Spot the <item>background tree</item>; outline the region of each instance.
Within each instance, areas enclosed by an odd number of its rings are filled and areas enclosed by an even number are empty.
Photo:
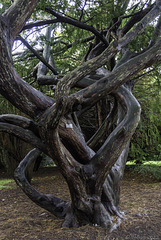
[[[142,163],[146,161],[160,161],[161,159],[160,151],[161,143],[161,127],[160,129],[161,124],[160,111],[161,107],[160,82],[160,78],[159,74],[160,70],[160,66],[155,65],[147,72],[142,74],[135,79],[136,82],[134,92],[142,107],[141,120],[135,133],[132,138],[129,156],[129,160],[135,160],[136,163]]]
[[[140,72],[146,72],[154,64],[159,64],[161,54],[160,25],[161,27],[160,16],[161,0],[154,3],[148,1],[142,5],[137,4],[128,8],[129,1],[80,1],[73,2],[63,1],[39,1],[36,9],[36,0],[16,0],[2,15],[0,21],[0,49],[1,53],[0,62],[0,93],[17,108],[24,113],[26,117],[15,115],[0,115],[0,130],[14,135],[34,146],[33,150],[28,153],[15,172],[15,178],[17,183],[32,200],[58,217],[65,219],[62,226],[80,226],[86,224],[96,224],[107,227],[112,225],[111,213],[123,218],[119,206],[120,181],[122,177],[126,161],[130,140],[137,126],[140,116],[140,106],[131,92],[134,84],[133,77]],[[50,195],[44,195],[33,188],[26,179],[25,174],[28,165],[37,158],[41,151],[52,158],[60,170],[67,182],[71,196],[71,203]],[[39,59],[34,71],[36,82],[29,83],[21,78],[16,71],[13,64],[12,53],[13,42],[18,39]],[[88,141],[84,138],[79,121],[79,116],[97,104],[98,124],[98,130]],[[45,26],[49,24],[54,24],[46,30],[45,44],[38,53],[26,40],[26,33],[19,33],[23,30],[27,31],[36,26]],[[47,88],[41,92],[35,89],[33,84],[51,84],[56,86],[54,98],[45,94]],[[142,33],[148,29],[153,28],[144,46],[139,49],[137,44]],[[92,41],[90,45],[82,48],[71,50],[78,38],[78,44]],[[64,53],[68,63],[63,65],[60,57]],[[152,28],[150,25],[151,21],[157,22]],[[25,24],[31,15],[31,22]],[[32,21],[39,18],[41,21],[32,22]],[[61,24],[61,33],[57,33]],[[51,33],[54,28],[54,40]],[[73,55],[77,63],[73,64]],[[57,50],[55,55],[55,46],[58,46]],[[81,60],[86,50],[86,56]],[[30,69],[28,62],[26,68]],[[76,32],[76,28],[81,30]]]

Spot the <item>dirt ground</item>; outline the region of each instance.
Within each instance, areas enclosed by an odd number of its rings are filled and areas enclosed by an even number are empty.
[[[119,227],[109,234],[107,230],[100,227],[88,226],[77,228],[61,228],[62,220],[57,219],[49,213],[31,202],[22,191],[14,182],[9,184],[13,189],[4,189],[0,190],[0,240],[21,240],[23,239],[28,240],[32,239],[45,240],[122,240],[161,240],[161,183],[148,178],[144,178],[133,174],[128,171],[125,174],[122,184],[121,193],[121,210],[126,212],[126,218]],[[44,193],[50,193],[60,197],[66,200],[70,199],[67,186],[64,180],[55,167],[46,169],[42,169],[37,173],[35,173],[32,185],[40,191]],[[4,178],[5,174],[0,171],[0,178]]]

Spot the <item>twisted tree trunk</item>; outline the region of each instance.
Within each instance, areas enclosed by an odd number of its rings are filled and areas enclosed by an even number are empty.
[[[111,213],[116,215],[122,217],[119,207],[119,193],[120,181],[122,177],[126,159],[129,140],[134,132],[139,120],[140,112],[140,106],[129,90],[124,87],[122,87],[113,94],[122,107],[125,111],[125,115],[113,132],[108,137],[100,149],[96,154],[87,146],[79,127],[76,125],[71,117],[65,118],[63,117],[57,129],[46,131],[46,141],[47,151],[57,164],[59,167],[68,184],[71,196],[71,203],[67,203],[49,195],[45,196],[39,193],[31,187],[29,183],[25,179],[25,172],[27,160],[33,160],[36,153],[40,151],[34,149],[23,161],[15,172],[15,179],[29,197],[36,203],[60,217],[66,217],[63,226],[80,226],[86,224],[97,224],[106,227],[110,226],[112,224]],[[59,213],[60,207],[61,205],[61,210]]]
[[[153,19],[160,14],[160,9],[161,1],[157,1],[153,8],[149,9],[144,15],[139,23],[131,30],[123,36],[123,29],[118,38],[110,43],[95,29],[84,24],[79,24],[74,20],[63,18],[56,14],[56,17],[61,20],[93,32],[99,37],[101,42],[93,48],[87,60],[70,73],[66,74],[57,84],[55,94],[55,99],[50,98],[35,89],[23,80],[16,72],[13,66],[11,54],[13,42],[16,37],[23,27],[36,5],[37,0],[16,0],[0,19],[0,93],[30,118],[12,115],[0,115],[0,131],[10,133],[31,144],[34,148],[23,160],[15,171],[15,179],[17,183],[32,201],[59,217],[64,219],[63,227],[81,226],[87,224],[96,224],[104,227],[108,227],[112,226],[112,222],[111,213],[121,217],[124,215],[120,212],[119,204],[120,182],[122,177],[126,160],[129,142],[137,126],[140,116],[140,105],[132,94],[130,90],[125,84],[137,73],[150,66],[161,59],[161,42],[160,38],[156,38],[152,45],[144,51],[138,54],[133,54],[127,57],[123,57],[119,64],[108,74],[99,75],[97,71],[108,62],[140,33],[147,25]],[[41,151],[50,156],[57,165],[67,182],[71,196],[71,202],[67,202],[63,200],[53,196],[40,193],[30,185],[26,178],[25,174],[28,166],[39,154]],[[110,111],[95,134],[87,143],[84,138],[76,116],[76,112],[87,110],[110,94],[113,97],[110,105]],[[85,88],[75,93],[70,94],[70,90],[82,81]],[[46,69],[39,65],[38,74],[38,78],[45,74]],[[159,20],[155,32],[158,37],[160,35],[161,23]],[[95,71],[97,76],[92,78],[89,76]],[[43,64],[50,59],[46,56],[44,61],[43,59]],[[56,69],[50,68],[54,74]],[[53,15],[56,12],[50,11]],[[99,141],[103,138],[103,142]]]

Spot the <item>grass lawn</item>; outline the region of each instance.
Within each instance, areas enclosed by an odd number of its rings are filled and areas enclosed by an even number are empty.
[[[0,190],[5,188],[6,189],[10,189],[13,187],[9,185],[8,184],[15,181],[12,179],[0,179]]]
[[[143,164],[136,164],[136,163],[132,161],[128,161],[126,165],[128,166],[132,166],[131,170],[138,173],[142,175],[147,175],[152,178],[154,178],[160,181],[161,181],[161,161],[151,161],[143,162]]]

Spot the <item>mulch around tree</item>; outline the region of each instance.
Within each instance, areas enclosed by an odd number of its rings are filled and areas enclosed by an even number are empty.
[[[106,240],[161,240],[161,183],[149,178],[142,177],[127,171],[122,182],[121,193],[121,210],[126,212],[126,218],[119,227],[118,227],[109,234],[108,230],[97,226],[86,226],[78,228],[61,228],[62,220],[58,219],[32,202],[14,182],[7,185],[13,188],[9,189],[4,189],[0,190],[0,240],[19,240],[23,239],[28,240],[32,239],[45,240]],[[70,200],[70,197],[67,185],[65,181],[56,168],[46,168],[44,169],[40,169],[33,177],[32,184],[35,188],[44,193],[51,193],[66,200]],[[5,174],[0,171],[0,178],[6,177]]]

